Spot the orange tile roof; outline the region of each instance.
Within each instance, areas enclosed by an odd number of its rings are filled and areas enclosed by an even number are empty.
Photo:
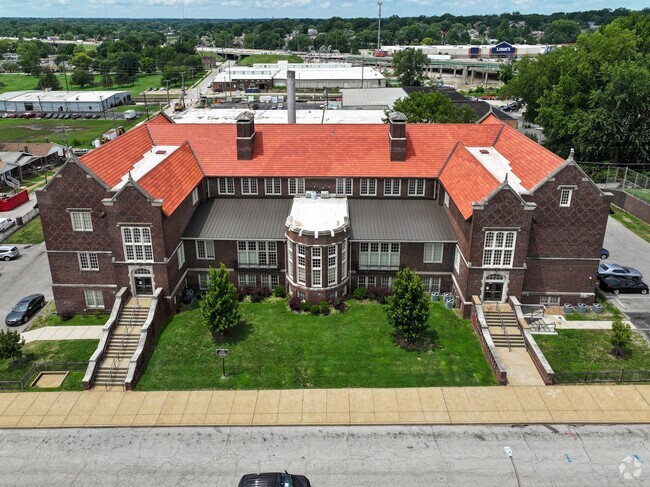
[[[443,170],[439,179],[465,219],[469,218],[473,212],[472,203],[479,202],[483,200],[498,187],[500,183],[463,145],[459,143]]]
[[[491,112],[490,111],[480,123],[481,124],[503,124],[503,122],[493,113]]]
[[[149,121],[148,120],[147,124],[174,124],[174,123],[168,116],[163,113],[160,113],[157,115]]]
[[[138,180],[138,184],[154,198],[163,200],[162,210],[167,216],[171,215],[199,183],[203,179],[204,175],[188,143],[186,142],[142,177]]]

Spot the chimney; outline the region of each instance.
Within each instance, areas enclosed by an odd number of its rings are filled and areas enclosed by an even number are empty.
[[[287,73],[287,99],[288,121],[289,124],[296,124],[296,96],[295,71],[289,70]]]
[[[389,135],[390,157],[391,161],[405,161],[406,157],[406,126],[407,118],[402,112],[390,112],[388,116],[390,128],[389,131]]]
[[[253,112],[244,112],[236,117],[237,135],[237,160],[252,160],[253,156],[253,150],[255,137],[254,116]]]

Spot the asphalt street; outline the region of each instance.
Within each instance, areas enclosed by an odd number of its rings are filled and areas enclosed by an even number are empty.
[[[39,293],[44,294],[48,301],[52,299],[52,281],[45,247],[45,243],[36,245],[17,245],[20,251],[20,257],[10,261],[0,261],[0,299],[0,329],[7,329],[4,320],[7,315],[20,299],[30,294]],[[28,324],[9,328],[21,332],[29,325]]]
[[[494,427],[483,426],[327,427],[221,428],[131,428],[32,430],[0,430],[0,485],[11,486],[55,485],[59,486],[130,485],[182,486],[189,485],[236,486],[242,474],[266,471],[284,471],[308,476],[314,487],[337,486],[500,486],[650,485],[649,425],[573,426],[523,425]],[[512,450],[512,459],[506,452],[506,446]]]

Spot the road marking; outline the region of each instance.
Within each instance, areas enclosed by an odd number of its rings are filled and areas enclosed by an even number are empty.
[[[572,459],[570,458],[568,454],[565,453],[564,456],[566,459],[568,463],[572,463]]]

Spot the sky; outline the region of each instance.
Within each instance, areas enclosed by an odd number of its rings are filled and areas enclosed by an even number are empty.
[[[377,17],[377,2],[373,0],[0,0],[0,17],[53,17],[134,18],[196,18],[213,19],[291,17],[289,18],[372,17]],[[487,14],[510,12],[549,14],[555,12],[581,11],[623,7],[633,10],[639,10],[650,7],[650,0],[512,0],[505,2],[478,0],[383,0],[382,17],[396,15],[403,17],[424,15],[431,16],[449,13],[456,15]]]

